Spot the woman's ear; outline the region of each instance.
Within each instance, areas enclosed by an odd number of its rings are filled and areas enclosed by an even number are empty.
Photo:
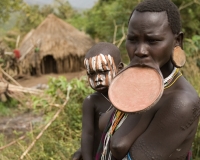
[[[183,50],[183,40],[184,36],[183,32],[179,32],[176,36],[176,42],[175,46],[180,46]]]
[[[175,35],[176,41],[171,57],[171,60],[174,66],[178,68],[179,68],[183,67],[186,61],[186,57],[185,53],[183,49],[183,34],[181,31],[179,34]]]
[[[118,72],[124,68],[124,63],[122,62],[120,62],[117,67]]]

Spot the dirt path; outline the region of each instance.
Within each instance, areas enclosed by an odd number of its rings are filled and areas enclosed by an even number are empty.
[[[37,125],[43,122],[43,119],[41,115],[36,115],[32,113],[23,113],[12,117],[6,117],[0,118],[0,133],[4,133],[2,134],[6,135],[7,139],[11,139],[10,140],[15,137],[19,137],[18,136],[14,136],[16,135],[12,133],[17,131],[21,135],[25,133],[25,132],[29,130],[36,125]]]
[[[56,77],[63,76],[67,78],[67,80],[70,80],[74,78],[79,78],[84,75],[85,75],[85,71],[79,71],[81,72],[76,72],[61,74],[46,74],[41,76],[35,77],[37,76],[32,77],[28,77],[25,79],[21,79],[17,80],[19,84],[20,84],[25,87],[32,87],[37,85],[38,84],[47,84],[50,77]]]

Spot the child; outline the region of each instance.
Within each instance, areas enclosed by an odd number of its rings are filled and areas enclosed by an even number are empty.
[[[112,106],[108,98],[108,88],[112,80],[118,71],[123,68],[123,64],[121,61],[120,52],[118,48],[113,44],[104,42],[100,42],[92,47],[87,53],[85,57],[84,64],[87,72],[88,80],[90,85],[96,92],[90,95],[84,100],[83,105],[82,131],[81,142],[81,148],[73,155],[73,160],[80,160],[82,155],[83,160],[95,160],[95,155],[97,151],[101,136],[102,132],[99,129],[99,118],[101,114],[108,111]]]

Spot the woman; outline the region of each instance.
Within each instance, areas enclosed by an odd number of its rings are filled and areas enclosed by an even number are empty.
[[[105,144],[105,139],[110,141],[100,148],[96,159],[115,159],[119,160],[123,159],[144,160],[148,160],[152,159],[159,160],[173,160],[177,159],[184,160],[190,158],[189,152],[195,135],[198,124],[200,112],[200,100],[198,95],[194,89],[183,76],[177,67],[182,67],[184,60],[184,53],[182,49],[183,37],[181,30],[180,14],[174,3],[169,0],[145,0],[138,5],[132,12],[129,22],[126,43],[126,47],[131,63],[144,65],[151,63],[159,67],[165,82],[165,88],[162,96],[156,105],[148,111],[137,114],[125,114],[126,118],[118,129],[110,135],[109,128],[112,127],[113,121],[113,117],[111,117],[112,124],[105,130],[110,137],[106,137],[103,141]],[[99,124],[105,128],[106,124]],[[178,55],[178,60],[177,62],[176,55]],[[105,122],[105,120],[101,120],[101,122]]]

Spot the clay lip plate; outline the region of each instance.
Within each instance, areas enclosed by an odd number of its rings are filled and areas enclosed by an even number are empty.
[[[115,77],[110,85],[108,93],[110,101],[117,109],[122,111],[125,112],[137,112],[149,109],[151,107],[156,104],[162,95],[164,87],[163,83],[163,79],[159,72],[152,68],[148,67],[130,67],[125,70]]]

